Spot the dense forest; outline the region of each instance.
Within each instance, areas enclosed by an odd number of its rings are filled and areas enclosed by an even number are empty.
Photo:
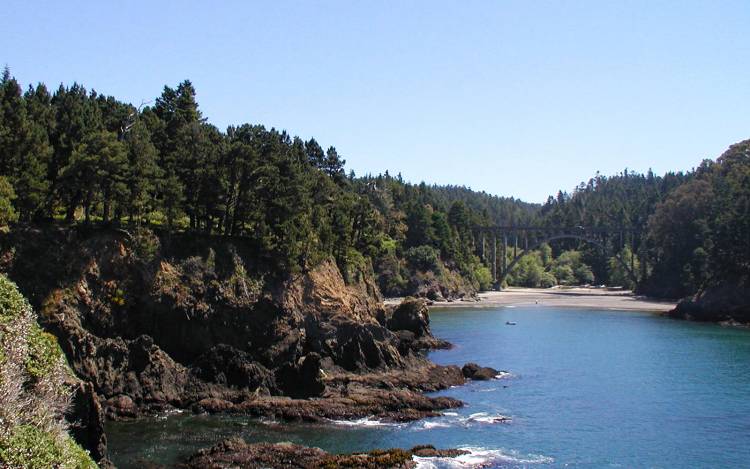
[[[542,205],[476,192],[464,187],[413,184],[388,174],[359,176],[345,170],[345,161],[332,145],[326,149],[314,139],[305,140],[263,125],[241,124],[222,131],[203,119],[192,84],[188,81],[164,89],[151,105],[137,107],[75,84],[50,92],[43,83],[24,90],[6,68],[0,84],[0,224],[6,226],[49,223],[124,227],[134,234],[150,230],[194,232],[199,235],[242,237],[251,245],[270,274],[282,276],[301,272],[332,256],[346,278],[367,270],[375,273],[383,294],[456,298],[494,287],[489,259],[481,259],[476,227],[502,225],[635,227],[627,243],[612,244],[608,258],[599,248],[576,241],[561,241],[526,254],[505,282],[510,285],[606,284],[637,288],[654,296],[683,297],[711,285],[729,281],[747,286],[750,273],[750,143],[736,144],[715,161],[707,160],[691,172],[656,175],[625,171],[613,177],[598,175],[575,188],[572,193],[560,192]],[[631,249],[638,274],[637,286],[610,256],[630,257]]]

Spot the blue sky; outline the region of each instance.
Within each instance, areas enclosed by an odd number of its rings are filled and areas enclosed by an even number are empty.
[[[76,82],[136,104],[157,97],[165,84],[174,85],[187,77],[195,84],[204,116],[221,128],[246,121],[284,129],[306,139],[313,136],[324,146],[334,145],[356,173],[401,172],[406,180],[465,185],[478,190],[540,202],[560,188],[568,190],[597,173],[610,174],[626,169],[660,172],[691,169],[703,158],[718,156],[729,144],[750,137],[750,2],[744,1],[391,1],[145,2],[44,2],[5,0],[0,17],[0,59],[24,85],[42,80],[51,87]]]

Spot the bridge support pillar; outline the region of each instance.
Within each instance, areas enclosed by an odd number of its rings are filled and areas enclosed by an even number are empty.
[[[484,262],[486,262],[485,251],[485,236],[484,232],[482,232],[481,237],[481,260]]]
[[[507,235],[503,234],[502,257],[502,273],[501,273],[503,280],[507,274]]]
[[[492,241],[492,252],[493,250],[492,259],[492,270],[493,284],[497,283],[497,278],[498,280],[497,273],[497,237],[493,232]]]

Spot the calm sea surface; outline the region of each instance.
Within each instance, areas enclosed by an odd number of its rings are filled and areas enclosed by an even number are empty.
[[[498,467],[750,467],[750,331],[666,319],[643,313],[544,307],[507,307],[494,309],[444,309],[431,311],[433,333],[455,344],[453,350],[434,352],[429,357],[441,364],[461,364],[472,361],[510,372],[506,377],[490,382],[478,382],[437,393],[462,399],[468,406],[439,418],[402,425],[384,425],[372,420],[316,425],[255,421],[242,417],[195,416],[183,414],[133,423],[109,423],[110,458],[121,468],[139,467],[145,461],[169,463],[229,436],[238,435],[249,441],[290,441],[338,452],[430,444],[440,447],[468,447],[472,453],[459,461],[466,466],[482,462]],[[420,467],[458,467],[449,461],[423,460]],[[496,416],[510,416],[511,423],[495,423]]]

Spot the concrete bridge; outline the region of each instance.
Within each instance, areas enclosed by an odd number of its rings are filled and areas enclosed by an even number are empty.
[[[596,246],[608,257],[608,246],[613,244],[622,248],[627,243],[630,247],[631,255],[629,259],[623,259],[619,251],[613,256],[623,267],[636,285],[638,281],[635,265],[633,242],[640,229],[632,227],[617,227],[585,226],[561,227],[517,226],[499,226],[475,227],[474,231],[481,243],[478,250],[483,261],[490,261],[494,285],[498,290],[505,279],[524,255],[530,251],[540,248],[543,244],[564,239],[573,239],[583,241]],[[512,259],[508,254],[512,249]],[[501,254],[498,260],[498,248]],[[522,246],[519,253],[519,242]]]

